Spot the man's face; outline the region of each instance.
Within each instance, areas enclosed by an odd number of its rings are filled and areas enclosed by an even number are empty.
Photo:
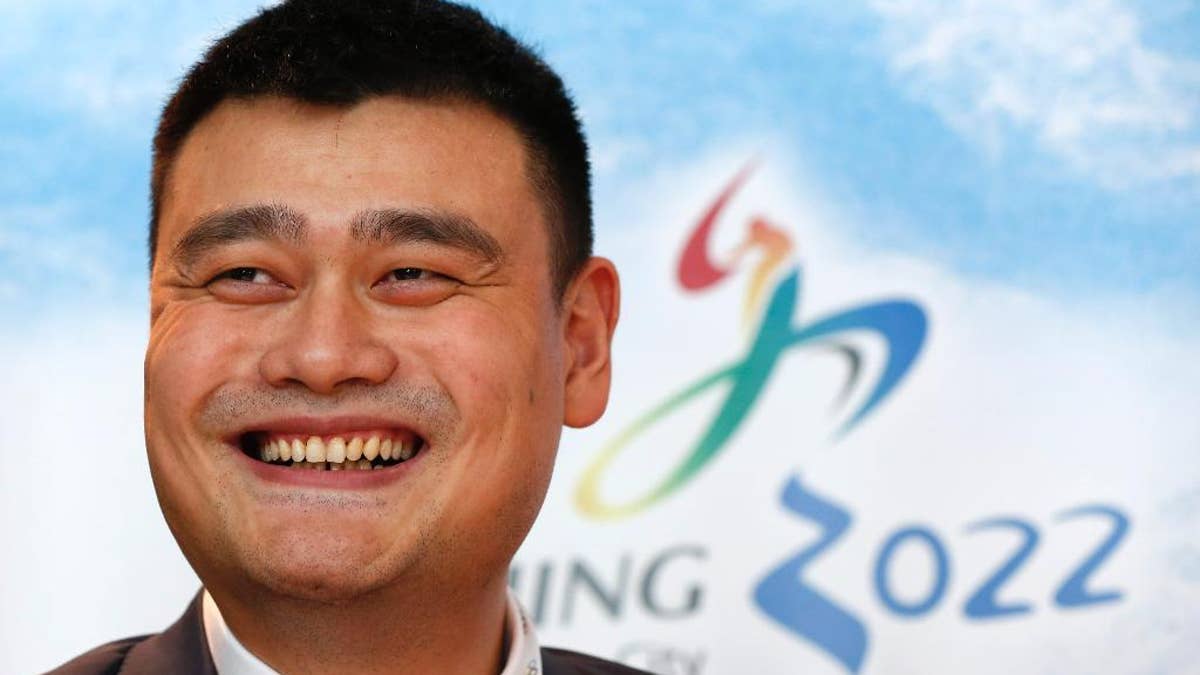
[[[162,210],[152,283],[152,330],[145,363],[147,448],[155,484],[165,515],[185,554],[207,584],[234,591],[264,588],[287,595],[329,600],[350,598],[401,581],[458,584],[487,581],[503,568],[527,532],[545,494],[564,416],[564,388],[570,366],[569,322],[551,289],[548,236],[541,203],[527,179],[526,151],[512,126],[477,105],[380,98],[340,109],[267,98],[223,103],[191,132],[177,157]]]

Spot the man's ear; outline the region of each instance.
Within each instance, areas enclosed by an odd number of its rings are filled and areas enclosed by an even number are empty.
[[[565,379],[564,424],[573,427],[585,427],[595,422],[606,409],[611,379],[611,344],[619,313],[620,289],[618,274],[612,262],[604,258],[592,257],[576,276],[564,297],[563,316],[565,352]]]

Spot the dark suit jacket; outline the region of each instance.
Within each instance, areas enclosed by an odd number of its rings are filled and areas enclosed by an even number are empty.
[[[50,671],[48,675],[217,675],[207,644],[202,621],[201,598],[198,594],[178,621],[162,633],[129,638],[102,645]],[[550,648],[542,648],[543,675],[649,675],[643,671],[575,652]]]

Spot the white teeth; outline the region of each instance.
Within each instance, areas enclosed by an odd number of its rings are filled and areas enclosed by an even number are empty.
[[[418,443],[417,439],[401,440],[381,436],[353,437],[348,441],[343,437],[334,437],[327,443],[319,436],[310,436],[307,441],[297,438],[289,441],[281,439],[265,441],[259,451],[259,457],[266,462],[292,462],[292,466],[320,470],[339,470],[350,469],[371,470],[385,467],[374,466],[372,462],[377,458],[389,461],[405,461],[415,456]]]
[[[344,439],[340,437],[335,437],[329,443],[326,450],[326,461],[340,464],[346,460],[346,445]]]
[[[379,456],[380,440],[377,436],[373,436],[365,442],[362,451],[362,456],[369,460],[374,460]]]
[[[306,446],[305,453],[306,461],[313,463],[326,461],[326,450],[325,445],[321,438],[314,436],[308,439]]]
[[[346,459],[352,461],[358,461],[362,456],[364,441],[359,437],[355,437],[346,445]]]

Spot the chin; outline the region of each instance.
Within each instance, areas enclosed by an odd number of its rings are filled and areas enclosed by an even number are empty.
[[[347,569],[344,574],[288,574],[284,575],[272,574],[256,580],[273,595],[302,601],[333,605],[346,604],[377,591],[382,585],[356,576]]]
[[[259,541],[253,548],[243,551],[243,574],[273,594],[303,600],[334,604],[350,601],[381,589],[402,572],[403,565],[383,558],[388,549],[346,533],[312,532],[308,533],[291,533],[277,540]]]

